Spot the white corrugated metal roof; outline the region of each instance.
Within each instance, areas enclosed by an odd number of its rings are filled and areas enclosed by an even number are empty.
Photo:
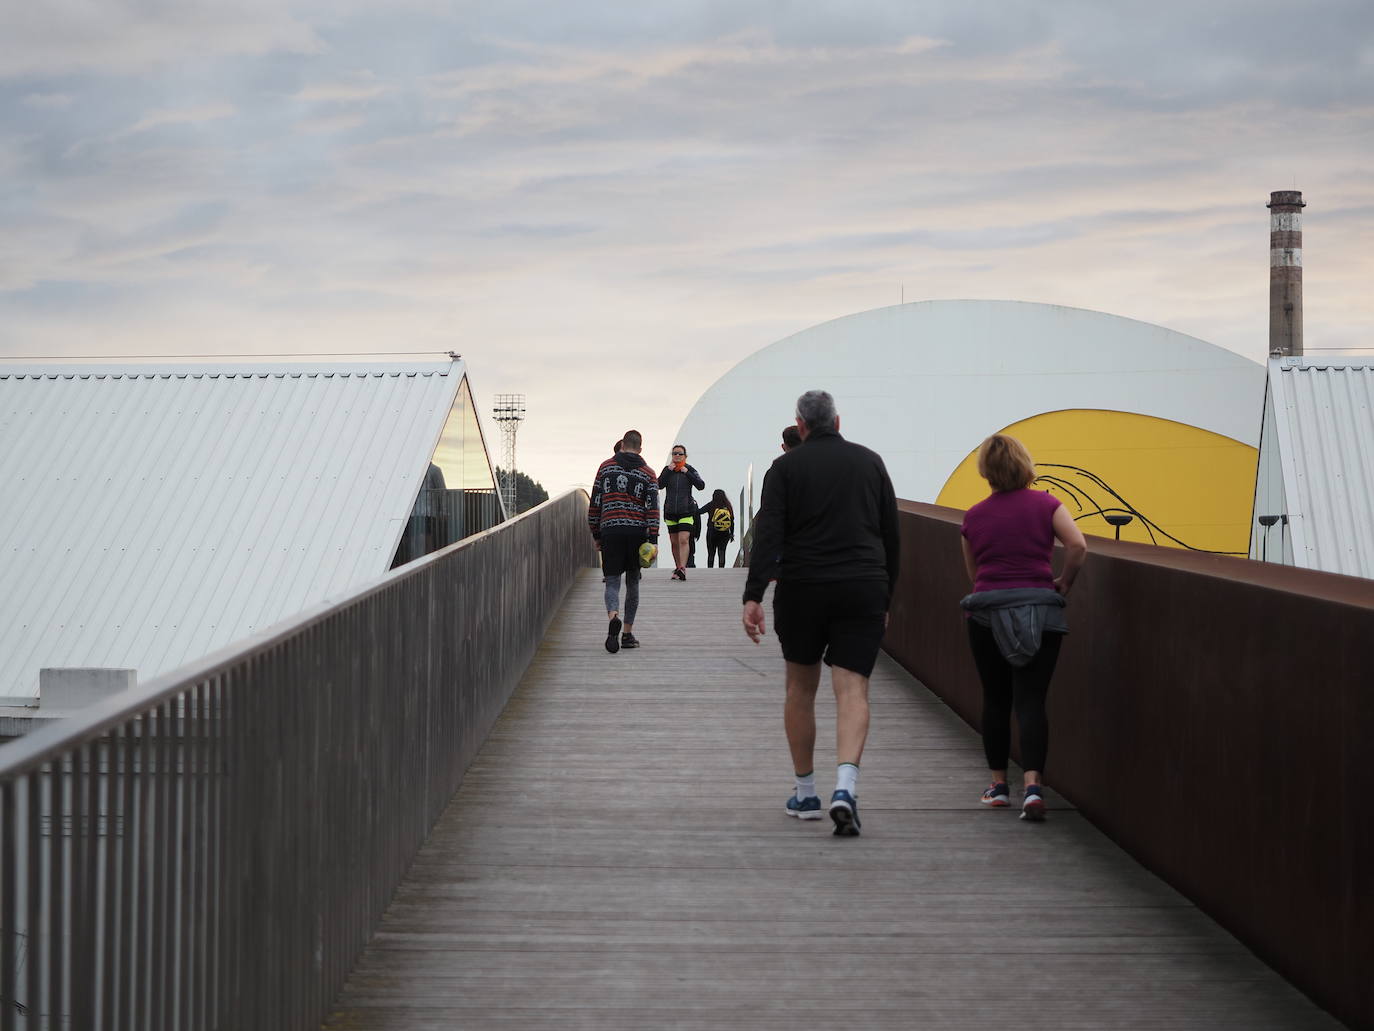
[[[1374,578],[1374,357],[1320,358],[1305,356],[1270,359],[1269,375],[1294,561],[1298,566]]]
[[[464,373],[461,362],[424,364],[215,366],[0,366],[0,698],[35,698],[39,668],[96,666],[138,669],[140,680],[167,671],[386,571]]]

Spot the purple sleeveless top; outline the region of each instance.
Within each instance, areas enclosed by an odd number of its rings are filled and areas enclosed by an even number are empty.
[[[1052,524],[1055,511],[1062,503],[1048,492],[1028,489],[995,493],[966,511],[961,531],[968,543],[976,562],[977,571],[974,592],[1014,588],[1053,588],[1053,576],[1051,558],[1055,539]]]

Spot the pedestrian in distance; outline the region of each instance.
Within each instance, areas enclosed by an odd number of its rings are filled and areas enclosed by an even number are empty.
[[[782,438],[781,449],[783,453],[789,452],[802,444],[802,437],[796,425],[789,425],[782,430]]]
[[[724,490],[716,489],[711,500],[700,510],[705,526],[708,556],[708,568],[714,566],[718,557],[720,567],[725,568],[725,548],[734,538],[734,514],[733,507]]]
[[[687,461],[687,451],[684,445],[676,443],[671,450],[670,461],[663,469],[658,478],[658,486],[663,492],[663,518],[670,540],[675,567],[672,579],[685,580],[693,529],[697,518],[697,505],[692,495],[693,489],[705,489],[705,484],[698,472]]]
[[[637,430],[629,430],[624,435],[619,453],[599,467],[589,503],[588,516],[589,529],[601,554],[605,602],[608,620],[605,648],[609,653],[640,647],[633,630],[638,608],[641,574],[640,549],[643,544],[656,542],[659,530],[659,516],[657,483],[641,456],[642,436]],[[622,575],[625,580],[625,600],[622,618],[619,595]]]
[[[696,517],[689,538],[688,557],[686,568],[696,568],[695,558],[698,544],[701,538],[704,526],[704,521],[701,517],[701,510],[699,509],[695,513]]]
[[[764,479],[760,509],[752,525],[754,541],[741,619],[747,635],[757,644],[766,630],[761,603],[771,577],[776,577],[772,616],[787,668],[784,724],[795,774],[795,790],[784,805],[787,814],[810,820],[823,816],[814,776],[815,699],[821,676],[821,661],[829,665],[836,702],[837,775],[828,810],[837,836],[857,836],[860,832],[858,792],[859,767],[869,727],[868,683],[887,624],[888,607],[899,569],[899,539],[895,493],[882,459],[873,451],[844,439],[839,432],[840,420],[831,394],[815,389],[797,399],[796,423],[804,444],[776,458]]]
[[[963,557],[974,591],[962,600],[971,650],[983,687],[982,737],[992,782],[980,798],[984,805],[1001,808],[1009,806],[1008,767],[1011,713],[1014,707],[1019,725],[1023,776],[1021,819],[1043,821],[1046,811],[1040,783],[1048,752],[1047,693],[1067,627],[1064,601],[1087,556],[1086,539],[1069,512],[1052,493],[1030,489],[1035,477],[1034,463],[1024,444],[1012,437],[997,433],[985,440],[978,451],[978,471],[992,488],[989,496],[966,511],[961,530]],[[1055,539],[1064,545],[1064,563],[1059,577],[1053,574],[1052,559]]]
[[[614,463],[618,454],[624,450],[624,440],[620,439],[614,443],[611,456],[602,462],[598,468],[597,475],[598,480],[604,468]]]

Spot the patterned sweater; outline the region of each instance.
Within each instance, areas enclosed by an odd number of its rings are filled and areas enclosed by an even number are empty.
[[[649,540],[657,540],[660,519],[657,483],[640,456],[631,452],[620,452],[613,458],[601,464],[593,486],[588,512],[588,524],[593,537],[599,541],[603,535],[632,536]]]

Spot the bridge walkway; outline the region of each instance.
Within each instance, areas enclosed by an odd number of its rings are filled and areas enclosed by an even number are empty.
[[[590,569],[575,583],[522,683],[396,895],[375,938],[360,959],[326,1027],[362,1031],[517,1027],[575,1029],[1042,1028],[1331,1028],[1339,1026],[1180,895],[1135,863],[1055,795],[1049,820],[1038,827],[976,803],[986,777],[978,739],[947,707],[884,655],[872,681],[872,726],[860,789],[865,833],[858,839],[835,839],[828,821],[800,823],[781,811],[792,781],[781,724],[782,660],[772,634],[758,647],[738,627],[742,571],[702,569],[681,584],[652,569],[643,586],[639,651],[606,654],[600,576]],[[824,794],[833,772],[833,710],[822,684],[817,765]]]

